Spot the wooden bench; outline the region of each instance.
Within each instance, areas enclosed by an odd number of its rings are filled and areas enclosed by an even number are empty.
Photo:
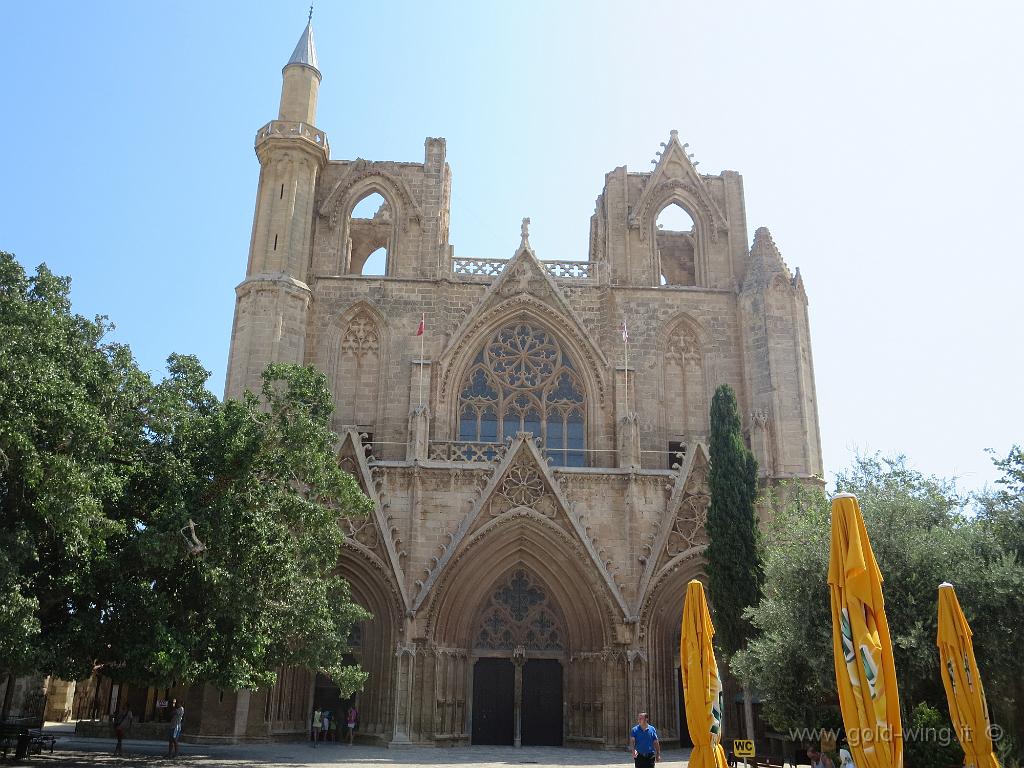
[[[30,743],[29,751],[37,754],[41,754],[43,748],[48,746],[51,755],[58,737],[46,734],[40,729],[29,729]]]

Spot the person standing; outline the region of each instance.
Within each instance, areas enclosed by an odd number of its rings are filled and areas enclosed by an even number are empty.
[[[654,764],[661,761],[661,747],[656,728],[649,723],[647,712],[639,712],[637,725],[633,726],[630,733],[630,742],[635,768],[653,768]]]
[[[327,742],[331,717],[331,712],[325,709],[322,713],[321,729],[320,740]]]
[[[808,748],[807,753],[812,768],[834,768],[834,764],[830,757],[821,751],[821,749],[814,745]]]
[[[179,751],[178,740],[181,733],[184,714],[184,709],[183,705],[179,704],[176,699],[172,699],[170,706],[170,725],[168,733],[169,745],[168,757],[177,757]]]
[[[114,720],[114,727],[115,735],[117,740],[115,749],[113,755],[123,755],[123,740],[125,736],[130,730],[134,721],[133,711],[129,707],[124,707]]]
[[[314,748],[316,748],[322,721],[322,713],[320,709],[316,708],[313,713],[311,728],[311,739]]]
[[[356,729],[358,720],[358,711],[354,704],[348,708],[346,718],[346,724],[348,735],[348,742],[350,746],[354,744],[354,733]]]

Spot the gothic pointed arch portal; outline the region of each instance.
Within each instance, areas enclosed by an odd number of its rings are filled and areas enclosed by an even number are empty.
[[[564,666],[568,635],[563,611],[540,578],[521,562],[496,579],[476,614],[471,637],[473,657],[472,743],[477,744],[500,744],[558,746],[563,743]]]

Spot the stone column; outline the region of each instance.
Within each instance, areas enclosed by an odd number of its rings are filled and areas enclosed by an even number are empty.
[[[522,725],[521,721],[522,711],[523,667],[526,660],[524,646],[516,646],[513,652],[514,674],[514,747],[522,747]]]

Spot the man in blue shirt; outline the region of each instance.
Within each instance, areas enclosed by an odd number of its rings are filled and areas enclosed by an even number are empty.
[[[638,714],[638,724],[632,727],[630,737],[630,744],[634,760],[635,768],[653,768],[655,761],[661,761],[661,748],[657,732],[654,726],[648,722],[648,715],[645,711]]]

